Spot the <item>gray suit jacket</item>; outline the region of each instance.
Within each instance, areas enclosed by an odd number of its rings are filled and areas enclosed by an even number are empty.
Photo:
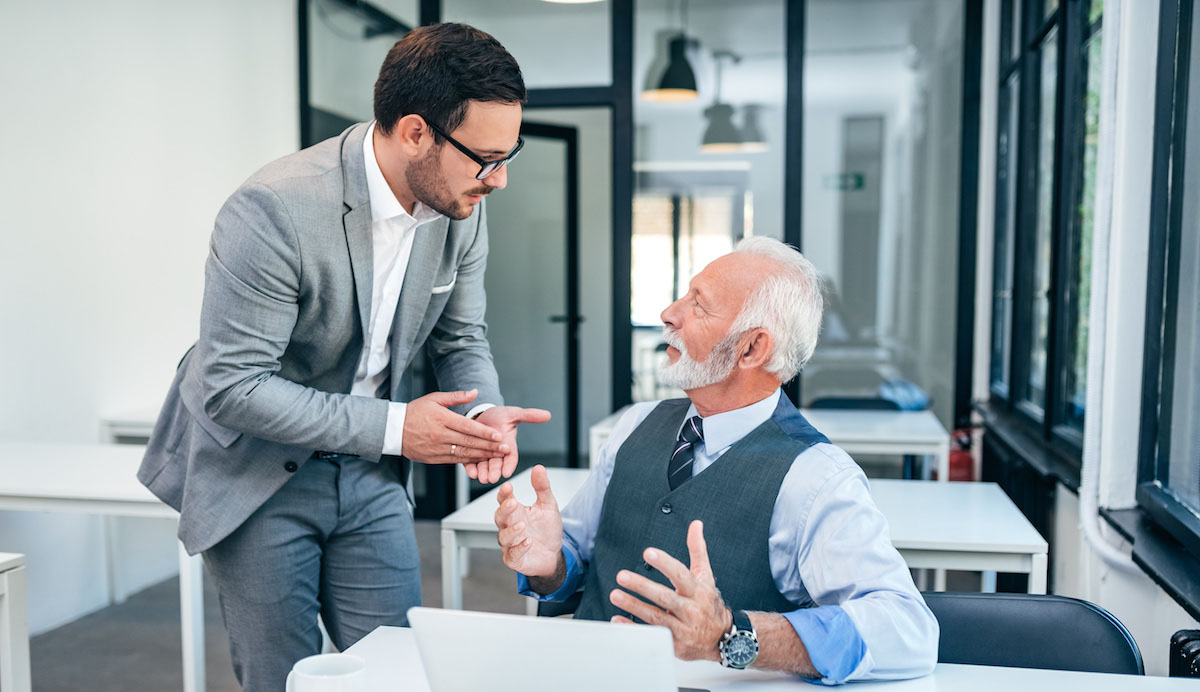
[[[229,198],[216,219],[207,260],[199,340],[181,362],[149,442],[138,477],[157,497],[181,512],[179,536],[189,553],[203,552],[236,529],[317,450],[354,454],[374,462],[381,459],[388,405],[386,400],[349,395],[369,323],[373,267],[370,208],[362,149],[367,124],[357,124],[339,136],[273,162],[256,173]],[[445,391],[477,388],[480,396],[460,413],[479,403],[503,403],[486,336],[484,278],[488,243],[483,205],[463,222],[440,219],[418,227],[393,326],[390,367],[391,398],[407,400],[399,385],[423,342],[431,355],[439,387]]]

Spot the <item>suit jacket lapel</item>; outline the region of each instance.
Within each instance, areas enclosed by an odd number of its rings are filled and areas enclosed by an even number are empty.
[[[450,219],[443,217],[414,229],[415,237],[393,323],[391,360],[393,397],[400,382],[400,377],[413,350],[420,326],[424,319],[431,297],[431,290],[443,256]]]
[[[344,227],[354,280],[363,343],[366,344],[370,320],[373,285],[373,250],[371,230],[372,219],[363,153],[364,140],[369,124],[362,123],[351,128],[342,145],[342,161],[344,181]]]

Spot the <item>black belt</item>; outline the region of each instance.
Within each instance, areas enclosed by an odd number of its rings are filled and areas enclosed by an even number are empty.
[[[336,462],[339,462],[346,459],[358,458],[357,455],[322,451],[318,450],[312,454],[312,458]],[[399,463],[400,475],[400,483],[406,486],[408,477],[411,471],[411,462],[403,457],[391,457],[396,459]]]

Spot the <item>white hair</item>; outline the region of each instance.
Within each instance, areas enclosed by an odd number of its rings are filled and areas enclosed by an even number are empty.
[[[769,237],[757,236],[741,240],[734,249],[734,253],[747,253],[769,257],[779,269],[769,275],[747,298],[729,331],[730,336],[739,336],[751,329],[762,328],[772,335],[774,346],[770,358],[764,368],[785,383],[796,376],[812,356],[818,340],[824,306],[821,278],[814,265],[794,247]]]

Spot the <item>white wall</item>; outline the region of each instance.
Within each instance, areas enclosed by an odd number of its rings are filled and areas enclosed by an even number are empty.
[[[0,3],[0,89],[5,103],[0,138],[0,228],[4,246],[0,264],[0,439],[30,441],[95,441],[101,416],[159,405],[178,360],[196,335],[207,240],[215,214],[226,196],[257,167],[296,148],[299,142],[295,3],[291,0],[181,2],[56,0],[48,3]],[[39,633],[105,604],[100,520],[81,516],[0,513],[0,548],[28,555],[30,629]],[[122,521],[126,561],[116,567],[130,586],[145,585],[170,574],[175,560],[173,528],[161,521]]]

